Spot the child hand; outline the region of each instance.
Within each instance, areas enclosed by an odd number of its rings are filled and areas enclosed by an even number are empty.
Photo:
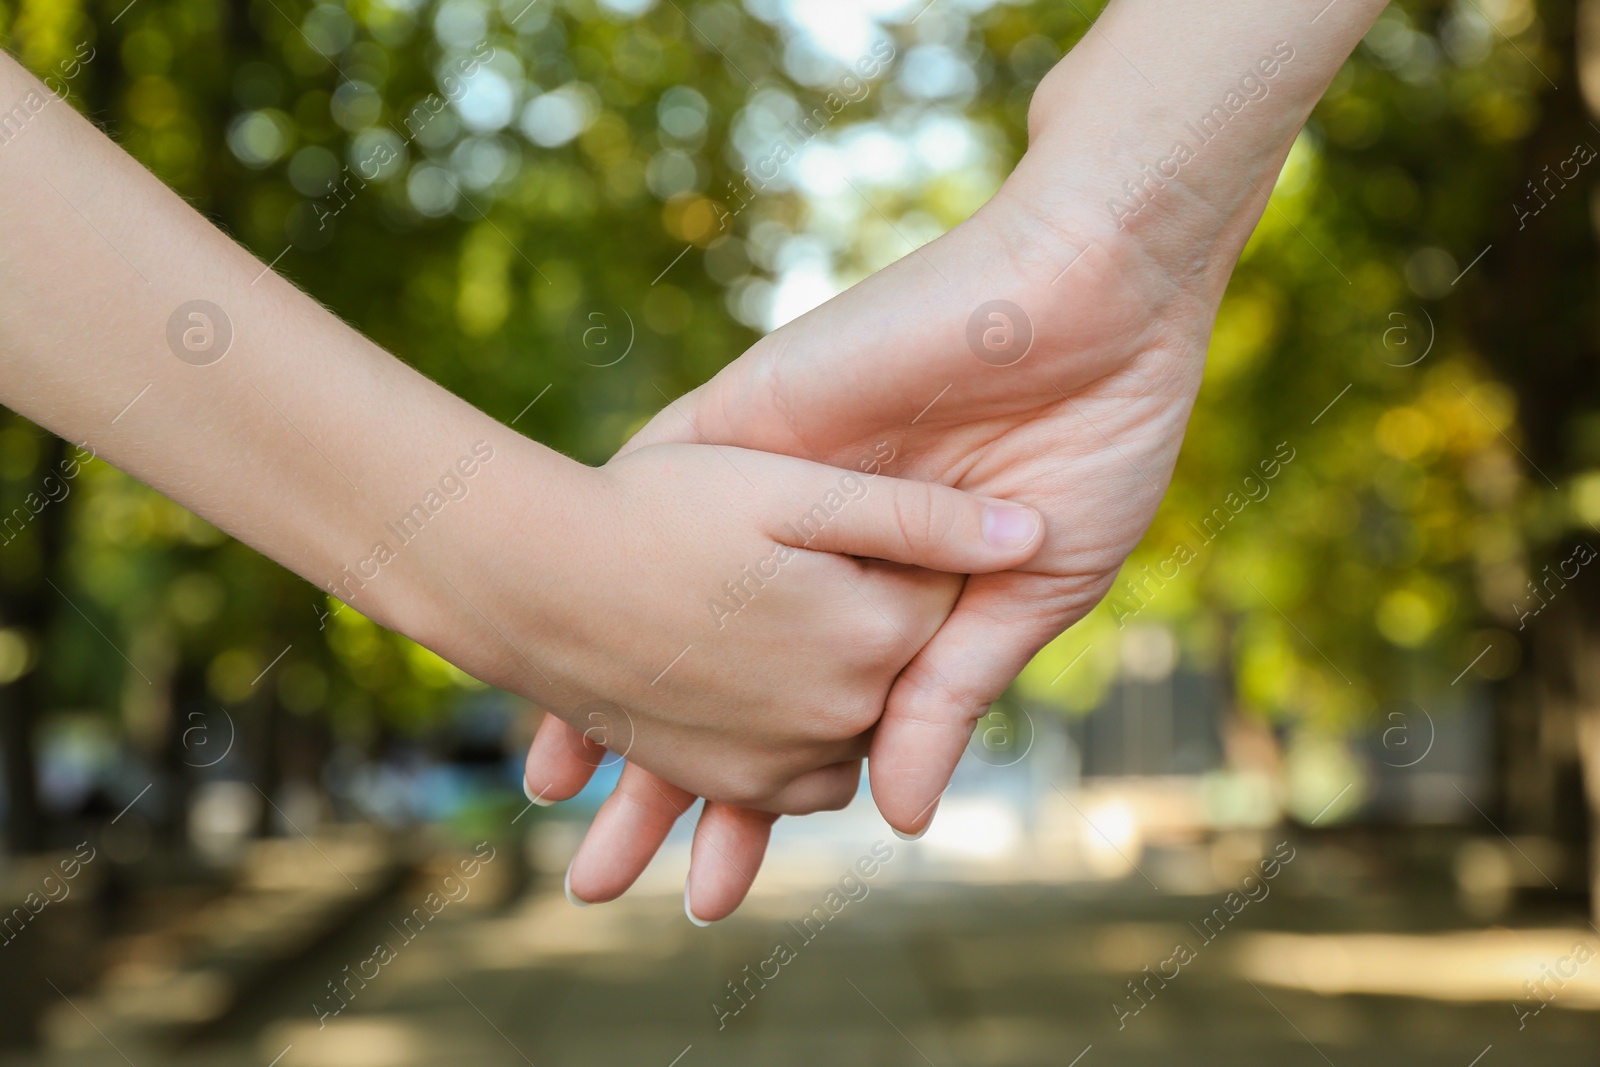
[[[876,722],[894,677],[943,623],[968,573],[1009,569],[1028,560],[1043,538],[1033,510],[935,485],[851,470],[739,449],[667,444],[638,450],[596,471],[582,470],[588,488],[573,493],[579,516],[533,541],[563,552],[562,561],[540,569],[534,609],[507,602],[500,618],[523,621],[512,638],[529,659],[501,656],[489,679],[528,695],[591,738],[697,795],[772,812],[797,813],[842,806],[854,795],[867,730]],[[520,540],[507,531],[479,573],[510,575],[519,569]],[[568,773],[564,780],[529,783],[548,798],[568,797],[584,784]]]

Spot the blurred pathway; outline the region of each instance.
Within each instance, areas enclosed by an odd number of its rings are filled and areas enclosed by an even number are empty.
[[[1600,1064],[1600,961],[1570,961],[1574,944],[1600,945],[1600,936],[1585,926],[1514,932],[1429,932],[1430,903],[1389,898],[1356,906],[1281,890],[1245,909],[1207,943],[1194,928],[1222,897],[1159,895],[1136,879],[1108,887],[946,887],[875,882],[838,884],[821,879],[806,889],[757,897],[734,919],[704,931],[688,925],[677,896],[656,894],[583,910],[570,908],[557,890],[532,894],[498,914],[449,908],[407,943],[393,928],[405,904],[377,908],[233,1018],[210,1043],[177,1053],[111,1046],[92,1032],[80,1049],[3,1062],[5,1066],[247,1067],[488,1067],[838,1067],[1190,1065],[1434,1065],[1489,1067]],[[327,983],[363,966],[380,940],[399,948],[340,1013],[319,1024],[314,1001],[330,1005]],[[1522,980],[1554,969],[1577,972],[1549,988],[1554,1003],[1518,1028]],[[1182,941],[1194,957],[1179,965],[1173,950]],[[1146,980],[1146,966],[1178,977]],[[1134,978],[1145,984],[1139,1001],[1127,986]]]

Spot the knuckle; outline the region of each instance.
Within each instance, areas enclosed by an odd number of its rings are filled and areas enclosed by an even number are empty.
[[[618,788],[613,795],[615,804],[622,820],[627,823],[643,823],[654,819],[668,809],[677,806],[658,794],[636,788]]]
[[[780,797],[775,807],[776,813],[793,816],[806,815],[818,812],[843,810],[851,804],[859,791],[860,766],[857,762],[852,774],[830,774],[825,782],[808,782],[799,790]]]
[[[883,694],[868,700],[858,701],[844,709],[840,724],[844,732],[844,739],[857,737],[874,726],[884,712],[884,703]]]
[[[894,696],[896,714],[902,722],[927,726],[938,726],[965,722],[971,729],[986,712],[986,706],[976,695],[963,692],[938,675],[931,666],[919,659],[908,665],[901,675]]]
[[[858,792],[858,782],[841,779],[838,783],[831,785],[817,798],[816,811],[839,811],[849,806]]]
[[[827,806],[822,810],[841,810],[851,804],[860,790],[863,764],[858,761],[852,765],[849,773],[841,774],[836,784],[827,799]]]
[[[916,651],[890,619],[875,612],[870,617],[864,620],[865,624],[856,644],[859,665],[869,670],[888,667],[899,668]]]
[[[727,775],[720,781],[715,795],[708,795],[706,798],[739,807],[754,808],[765,802],[776,792],[775,783],[765,775],[747,772]]]
[[[872,727],[881,715],[883,708],[881,699],[859,699],[834,702],[805,717],[802,726],[803,741],[830,744],[853,739]]]
[[[921,546],[935,543],[939,535],[938,527],[939,521],[931,487],[921,483],[902,483],[894,496],[895,518],[902,537],[910,546]]]

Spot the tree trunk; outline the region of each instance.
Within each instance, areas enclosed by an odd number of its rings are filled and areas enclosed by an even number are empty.
[[[44,506],[29,522],[15,543],[0,546],[0,552],[24,553],[23,538],[32,539],[39,568],[25,580],[8,584],[4,603],[0,605],[0,623],[21,630],[36,646],[34,668],[0,691],[0,744],[4,748],[7,801],[6,839],[15,854],[32,854],[48,846],[44,814],[38,798],[36,768],[36,733],[40,715],[52,699],[50,677],[40,664],[54,614],[60,607],[60,597],[44,580],[51,575],[59,577],[66,538],[66,516],[70,496]],[[43,434],[39,461],[26,488],[5,498],[7,516],[14,501],[19,506],[42,473],[56,472],[67,451],[65,444],[53,435]]]
[[[1594,464],[1577,432],[1600,406],[1600,323],[1594,310],[1600,297],[1600,264],[1591,207],[1600,165],[1589,164],[1573,179],[1549,178],[1580,144],[1600,149],[1589,102],[1600,103],[1600,85],[1580,85],[1580,75],[1600,61],[1600,0],[1581,0],[1575,5],[1546,2],[1538,5],[1547,53],[1561,57],[1537,96],[1538,122],[1511,157],[1501,223],[1489,235],[1492,249],[1477,269],[1476,289],[1493,297],[1479,300],[1467,316],[1477,349],[1516,395],[1527,477],[1536,493],[1566,496],[1574,476]],[[1533,833],[1563,844],[1567,876],[1547,872],[1563,889],[1600,886],[1596,830],[1600,821],[1600,681],[1595,665],[1600,645],[1600,577],[1586,568],[1519,634],[1525,655],[1522,670],[1497,693],[1500,787],[1490,813],[1505,834]],[[1537,579],[1545,563],[1566,558],[1579,534],[1531,550],[1527,569]],[[1527,183],[1547,182],[1548,202],[1533,218],[1523,218],[1515,205],[1534,196]],[[1600,916],[1600,894],[1591,893],[1591,906]]]
[[[19,684],[0,687],[0,749],[4,754],[4,772],[6,787],[6,804],[5,837],[10,852],[20,855],[38,851],[42,844],[41,813],[37,792],[33,733],[35,724],[32,709]]]

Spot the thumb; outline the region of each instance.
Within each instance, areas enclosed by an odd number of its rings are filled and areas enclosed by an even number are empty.
[[[1039,513],[1024,505],[978,496],[939,484],[877,476],[857,480],[866,490],[854,499],[840,493],[847,479],[840,479],[810,509],[769,533],[791,547],[879,559],[953,573],[974,574],[1013,569],[1033,557],[1043,542],[1043,520]]]
[[[1020,574],[993,574],[969,579],[951,615],[895,681],[873,739],[868,765],[873,796],[881,813],[898,835],[913,840],[926,830],[977,723],[1037,652],[1064,630],[1072,619],[1038,612],[1036,577]]]

